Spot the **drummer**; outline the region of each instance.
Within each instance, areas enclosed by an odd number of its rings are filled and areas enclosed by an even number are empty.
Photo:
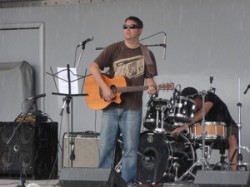
[[[237,125],[233,119],[232,118],[228,109],[226,105],[217,95],[212,92],[207,92],[205,96],[204,103],[204,109],[203,107],[202,94],[199,94],[197,90],[195,88],[191,87],[185,87],[187,88],[183,89],[180,95],[186,97],[193,99],[195,103],[196,109],[194,116],[191,121],[179,127],[178,127],[171,132],[171,134],[178,134],[189,128],[193,124],[201,121],[203,117],[203,110],[205,117],[205,121],[223,122],[225,123],[227,127],[227,131],[228,139],[227,139],[229,147],[228,150],[228,158],[231,160],[233,158],[232,162],[230,168],[230,170],[237,170],[237,153],[234,157],[233,156],[234,153],[237,148],[237,143],[238,129]]]

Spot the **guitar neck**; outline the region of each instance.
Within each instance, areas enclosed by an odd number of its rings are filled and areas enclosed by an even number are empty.
[[[126,87],[116,87],[116,91],[120,93],[135,92],[142,91],[148,89],[148,86],[130,86]]]

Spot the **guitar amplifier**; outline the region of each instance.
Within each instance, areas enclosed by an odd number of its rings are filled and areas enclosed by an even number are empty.
[[[62,166],[65,167],[98,167],[99,159],[99,133],[96,133],[91,131],[88,131],[84,132],[77,132],[69,133],[69,136],[66,132],[63,137],[63,151]]]

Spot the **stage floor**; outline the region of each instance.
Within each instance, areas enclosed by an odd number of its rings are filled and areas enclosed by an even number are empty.
[[[148,184],[137,184],[136,187],[200,187],[205,185],[209,187],[216,186],[229,186],[236,187],[234,186],[249,187],[250,185],[250,178],[249,180],[250,172],[248,171],[208,171],[204,171],[198,170],[194,180],[184,180],[177,182],[170,182],[155,184],[156,185]],[[98,177],[94,176],[92,172],[87,172],[85,176],[81,176],[85,173],[77,172],[81,175],[76,176],[76,174],[67,171],[67,176],[62,177],[58,179],[46,180],[35,180],[27,179],[25,182],[25,187],[65,187],[59,184],[65,182],[66,187],[74,187],[76,183],[78,185],[76,186],[85,187],[84,185],[96,187],[95,183],[96,184],[106,185],[107,183],[117,181],[113,184],[121,184],[122,181],[119,181],[117,176],[113,174],[111,178],[104,177],[100,175]],[[0,178],[0,187],[17,187],[22,185],[21,180],[16,178],[14,179],[9,178],[7,179]],[[91,171],[89,170],[83,170],[86,171]],[[92,173],[91,176],[88,174]],[[76,172],[74,169],[72,171]]]
[[[25,186],[28,187],[61,187],[59,183],[59,178],[58,180],[54,179],[56,180],[28,180],[25,182]],[[182,182],[180,183],[168,183],[153,185],[137,185],[137,187],[199,187],[198,185],[194,185],[192,182]],[[0,187],[16,187],[21,184],[21,181],[17,179],[0,179]],[[72,187],[74,187],[73,185]]]
[[[26,180],[25,185],[27,187],[60,187],[59,184],[59,180],[57,179],[53,179],[55,180]],[[0,187],[18,187],[16,186],[21,185],[21,180],[19,179],[0,179]]]

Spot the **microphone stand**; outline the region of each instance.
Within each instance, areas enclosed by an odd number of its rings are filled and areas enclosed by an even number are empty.
[[[143,46],[150,47],[161,47],[166,48],[167,45],[163,43],[158,43],[160,44],[147,44]],[[102,50],[106,47],[96,47],[96,50]]]
[[[236,156],[236,153],[238,153],[237,158],[237,170],[247,171],[247,163],[243,163],[242,160],[243,162],[243,157],[241,149],[243,149],[247,150],[248,153],[249,151],[248,147],[240,145],[242,144],[241,128],[242,130],[241,117],[241,109],[242,105],[240,101],[237,103],[238,109],[238,125],[237,123],[238,129],[238,146],[235,150],[230,161],[229,165],[231,165],[235,156]]]
[[[60,94],[57,88],[57,90],[58,92],[56,93],[52,92],[52,94],[57,95],[65,96],[63,99],[63,103],[62,108],[60,113],[61,117],[63,114],[64,108],[66,104],[67,118],[67,135],[68,143],[67,141],[68,151],[68,166],[71,165],[69,166],[73,167],[73,160],[75,159],[74,148],[74,144],[73,137],[71,141],[70,142],[70,138],[69,134],[71,128],[71,134],[73,134],[73,102],[72,97],[75,96],[86,96],[89,94],[72,94],[71,92],[71,88],[70,67],[68,63],[67,66],[67,70],[66,68],[67,74],[67,80],[63,80],[68,82],[68,94],[61,93]],[[82,52],[79,57],[77,64],[74,63],[75,68],[77,69],[78,66],[84,50],[85,48],[86,43],[93,40],[93,37],[92,39],[88,39],[81,43],[82,44],[77,45],[76,49],[81,46],[82,46]],[[46,72],[48,74],[52,76],[55,82],[55,77],[59,79],[62,79],[56,75],[62,72],[66,70],[64,70],[53,75],[53,71],[51,74]],[[84,78],[85,80],[86,75],[84,76],[79,76],[81,77],[76,80],[82,79]],[[71,151],[70,153],[69,145],[71,145]],[[70,114],[70,103],[71,105],[71,110],[72,110]],[[75,53],[75,60],[76,58],[76,51]],[[56,89],[57,87],[56,83],[55,83]],[[70,120],[71,118],[71,122]]]
[[[163,57],[164,61],[166,59],[166,55],[167,41],[167,34],[163,31],[159,31],[161,32],[158,32],[154,34],[150,35],[139,40],[140,41],[142,41],[150,38],[160,34],[164,34],[164,36],[163,43],[157,44],[149,44],[144,46],[149,47],[163,47]],[[96,47],[96,50],[102,50],[105,48],[103,47]]]
[[[9,145],[15,136],[18,129],[21,127],[25,120],[28,115],[28,114],[31,110],[33,105],[36,104],[36,99],[38,98],[34,98],[33,101],[32,106],[31,104],[28,110],[22,120],[22,121],[19,122],[15,128],[14,126],[14,129],[12,133],[12,134],[7,142],[7,145]],[[20,155],[20,183],[20,184],[16,186],[19,187],[25,187],[25,179],[23,179],[22,164],[23,160],[22,155],[22,146],[17,146],[19,145],[15,146],[14,144],[14,151],[17,152],[19,151]]]
[[[239,102],[237,103],[238,109],[238,125],[237,123],[238,131],[238,146],[235,150],[230,161],[230,165],[231,165],[233,160],[236,155],[236,153],[238,153],[237,158],[237,170],[247,170],[247,164],[242,162],[243,158],[241,149],[246,149],[249,153],[249,151],[248,147],[244,146],[241,145],[242,141],[241,132],[242,127],[241,120],[241,113],[242,103],[240,101],[240,78],[238,81],[238,98]],[[244,92],[245,95],[250,86],[249,84]]]

